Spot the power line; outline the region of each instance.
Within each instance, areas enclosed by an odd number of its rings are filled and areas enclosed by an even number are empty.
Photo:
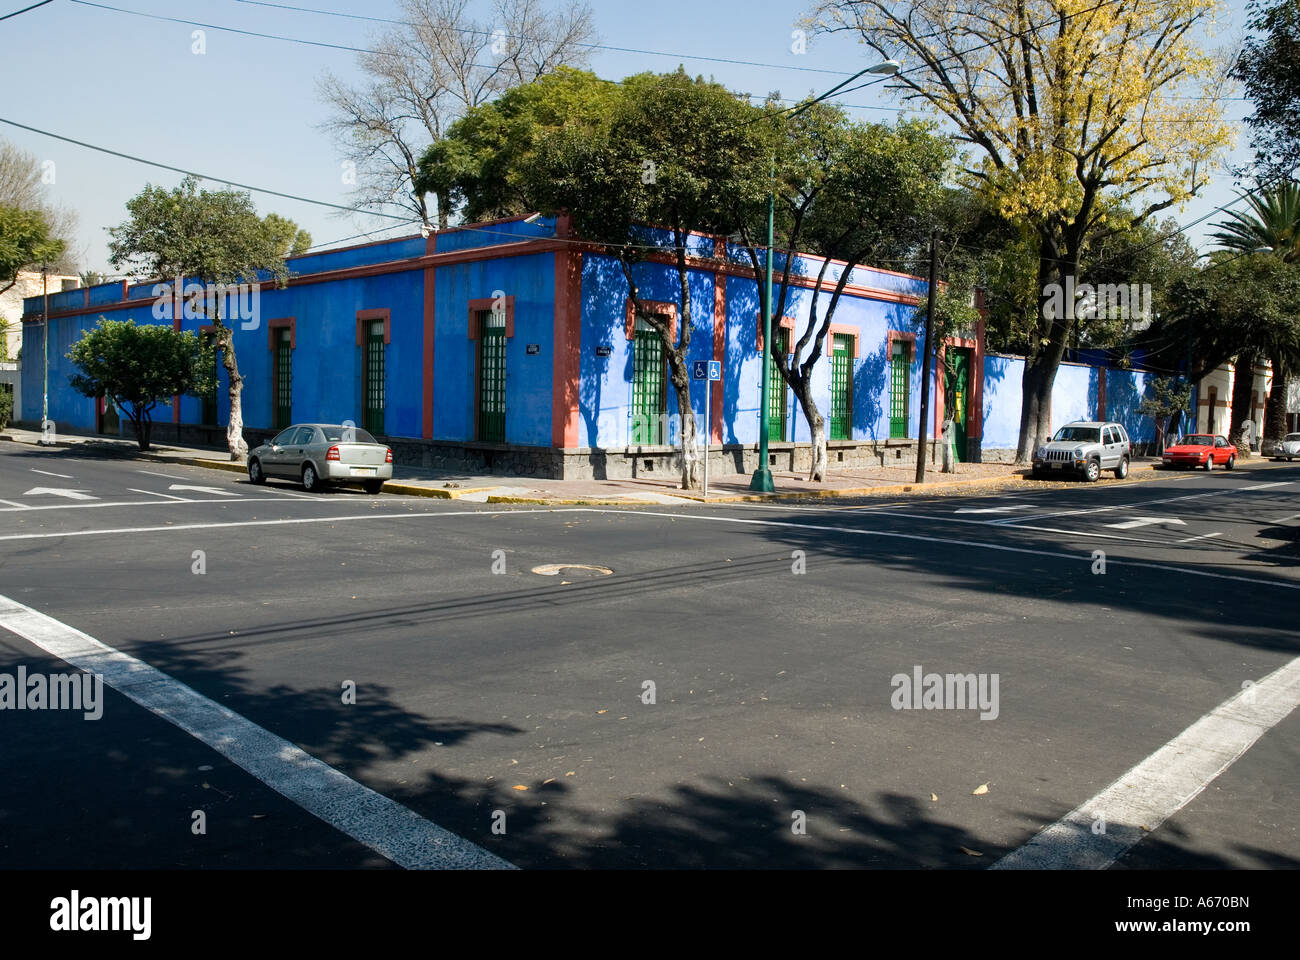
[[[216,177],[107,148],[0,117],[0,122],[15,127],[95,151],[208,181],[227,185],[250,191],[352,213],[359,213],[406,222],[408,218],[396,215],[372,211],[357,207],[351,207],[233,181],[220,177]]]
[[[22,9],[0,16],[0,21],[6,20],[32,10],[43,6],[53,1],[51,0],[40,0],[40,1]]]

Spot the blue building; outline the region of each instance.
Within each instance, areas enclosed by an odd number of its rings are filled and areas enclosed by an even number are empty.
[[[517,218],[311,254],[289,260],[291,278],[284,290],[266,284],[224,309],[244,383],[243,414],[249,446],[291,421],[352,422],[388,439],[399,463],[555,477],[613,477],[672,473],[678,409],[656,333],[633,322],[627,284],[618,262],[570,235],[567,220]],[[913,458],[919,427],[920,370],[915,311],[927,293],[924,279],[861,266],[850,276],[816,374],[815,395],[828,424],[831,464],[876,464]],[[706,412],[703,383],[691,395],[697,423],[708,419],[716,471],[752,471],[759,437],[761,339],[758,282],[743,251],[721,238],[695,234],[689,238],[690,360],[720,359],[724,373]],[[68,349],[102,317],[160,324],[203,333],[209,322],[165,284],[116,282],[50,296],[50,416],[59,430],[119,432],[113,411],[70,390]],[[958,411],[959,455],[977,457],[981,432],[982,349],[980,333],[947,343],[934,388],[933,438],[946,405]],[[223,444],[228,411],[226,374],[218,365],[220,386],[214,398],[181,396],[155,422],[155,440]],[[799,469],[807,464],[809,431],[789,392],[774,373],[768,429],[773,466]],[[676,328],[681,283],[670,255],[653,254],[634,268],[641,295]],[[807,320],[820,259],[798,256],[786,316],[773,320],[774,338],[790,344]],[[23,410],[40,410],[40,354],[30,351]],[[24,323],[40,324],[41,300],[25,300]],[[831,264],[820,303],[823,311],[842,267]]]

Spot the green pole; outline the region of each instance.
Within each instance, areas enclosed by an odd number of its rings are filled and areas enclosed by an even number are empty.
[[[48,265],[43,263],[42,267],[43,281],[43,313],[42,317],[43,337],[43,392],[41,433],[40,444],[46,444],[48,436],[47,426],[49,422],[48,393],[48,330],[49,319],[48,298]]]
[[[769,407],[769,384],[771,349],[772,309],[772,267],[774,238],[775,176],[775,158],[773,154],[772,163],[772,184],[769,195],[765,284],[766,293],[764,313],[759,436],[759,461],[751,479],[750,490],[757,492],[774,492],[774,482],[769,466],[768,439]]]

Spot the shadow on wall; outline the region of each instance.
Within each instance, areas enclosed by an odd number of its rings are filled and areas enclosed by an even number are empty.
[[[741,443],[736,431],[741,395],[741,378],[746,361],[758,354],[757,337],[757,319],[760,313],[759,289],[756,282],[728,276],[726,290],[728,318],[741,318],[735,341],[731,337],[733,330],[730,323],[724,334],[725,356],[724,364],[723,441],[731,444]],[[745,318],[755,317],[755,322],[745,324]],[[755,384],[752,394],[758,398],[759,390]]]
[[[626,339],[623,329],[612,324],[602,330],[598,322],[592,342],[582,342],[579,364],[579,381],[578,408],[586,427],[586,445],[593,447],[616,446],[619,435],[618,409],[607,411],[603,409],[604,390],[606,377],[619,352],[614,338]],[[620,271],[608,269],[586,269],[584,260],[580,304],[580,332],[587,333],[585,318],[589,316],[599,318],[608,312],[608,304],[624,304],[628,294],[627,283]],[[606,479],[604,455],[592,454],[593,479]],[[631,350],[626,350],[623,382],[631,383],[633,358]],[[597,349],[603,347],[612,348],[609,356],[598,356]]]
[[[889,363],[887,342],[881,344],[876,352],[867,357],[854,361],[853,378],[853,407],[854,439],[867,438],[877,441],[888,437],[888,410],[885,405],[889,398]]]
[[[1153,378],[1132,370],[1108,369],[1106,373],[1106,419],[1121,423],[1135,443],[1145,444],[1154,442],[1154,422],[1141,412],[1141,402],[1152,394]],[[1144,382],[1139,385],[1139,376]]]

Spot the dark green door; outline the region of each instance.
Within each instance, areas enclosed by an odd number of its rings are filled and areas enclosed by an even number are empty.
[[[830,440],[847,440],[851,439],[852,421],[852,380],[851,376],[852,338],[846,335],[836,334],[833,338],[833,345],[831,361],[831,385]]]
[[[630,444],[635,445],[659,445],[664,443],[664,429],[666,417],[666,381],[662,337],[638,319],[633,342],[633,380],[632,413]]]
[[[292,424],[292,363],[291,332],[287,327],[278,330],[275,342],[276,346],[273,367],[273,392],[274,404],[272,425],[274,429],[282,429]]]
[[[953,443],[956,459],[961,462],[966,456],[969,388],[970,351],[965,349],[951,349],[947,351],[948,356],[945,380],[945,412],[953,421]]]
[[[217,393],[219,382],[219,352],[215,348],[216,336],[206,332],[203,337],[205,347],[212,350],[211,386],[202,396],[201,421],[202,425],[216,425],[218,421]]]
[[[787,412],[786,405],[787,386],[777,367],[776,357],[778,353],[783,355],[789,350],[788,332],[787,328],[778,328],[773,331],[773,342],[768,374],[768,442],[780,442],[786,439]]]
[[[383,321],[373,321],[368,327],[365,341],[363,369],[363,428],[376,437],[385,435],[385,351]]]
[[[478,439],[489,442],[505,442],[506,357],[505,313],[484,310],[480,315],[478,405]]]
[[[906,438],[908,434],[910,379],[910,364],[907,345],[900,341],[894,341],[890,361],[890,415],[889,438]]]

